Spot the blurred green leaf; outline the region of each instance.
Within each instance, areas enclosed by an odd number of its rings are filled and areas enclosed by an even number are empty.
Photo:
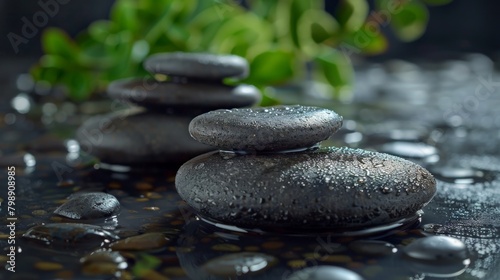
[[[138,22],[136,15],[137,10],[133,0],[122,0],[116,2],[111,11],[110,17],[111,21],[115,24],[118,29],[122,29],[134,31],[137,31],[138,27]]]
[[[272,106],[281,104],[281,102],[273,97],[271,96],[267,93],[268,89],[269,88],[265,87],[260,89],[263,94],[262,99],[260,103],[260,106],[264,106],[264,107],[268,106]]]
[[[246,57],[247,51],[253,44],[261,44],[272,41],[272,32],[268,22],[262,20],[255,15],[250,13],[246,13],[239,16],[229,19],[222,24],[217,31],[210,44],[210,49],[220,53],[232,53]]]
[[[95,87],[95,81],[89,73],[85,72],[76,71],[72,71],[64,74],[66,75],[63,78],[63,82],[69,92],[69,97],[75,101],[82,101],[88,99],[90,95],[93,91]]]
[[[316,57],[315,60],[320,71],[326,81],[335,89],[335,93],[338,97],[346,91],[350,90],[350,86],[354,77],[354,70],[350,61],[343,53],[333,49],[330,49],[325,51]]]
[[[54,54],[68,59],[72,59],[76,56],[78,52],[78,48],[69,36],[65,32],[60,29],[56,28],[48,28],[43,31],[42,37],[42,46],[45,53],[50,54]]]
[[[250,3],[251,11],[256,14],[260,17],[265,19],[269,21],[273,21],[275,17],[275,13],[278,6],[278,4],[280,0],[250,0],[249,3]]]
[[[316,55],[321,47],[320,44],[335,37],[339,30],[339,26],[336,20],[329,14],[322,10],[311,9],[311,10],[306,11],[298,21],[298,29],[297,34],[298,34],[300,49],[310,57],[312,57]]]
[[[136,262],[132,268],[132,272],[134,276],[138,277],[142,277],[147,271],[156,269],[162,262],[160,259],[152,255],[144,253],[142,253],[137,256]]]
[[[390,23],[396,35],[403,41],[411,41],[416,39],[423,35],[427,26],[428,20],[428,16],[429,18],[427,7],[419,2],[413,1],[411,2],[405,2],[398,13],[393,14],[392,19]]]
[[[350,53],[355,52],[359,52],[368,55],[375,55],[383,53],[388,47],[388,43],[386,38],[380,30],[373,30],[379,26],[374,25],[374,20],[369,23],[365,23],[362,28],[352,33],[346,35],[344,38],[343,48],[351,47],[351,50],[344,50]]]
[[[31,75],[37,80],[40,81],[46,81],[52,85],[54,85],[60,81],[63,74],[63,70],[61,68],[47,67],[43,67],[39,65],[37,65],[30,70]]]
[[[300,39],[298,35],[298,20],[302,17],[304,13],[311,9],[323,9],[322,1],[318,0],[306,0],[308,1],[300,0],[282,0],[285,1],[290,1],[289,9],[290,9],[288,21],[289,30],[292,41],[297,47],[300,46]]]
[[[351,32],[360,29],[363,24],[364,23],[369,11],[369,6],[366,0],[341,0],[338,8],[336,14],[336,18],[343,30],[347,32]]]
[[[294,71],[294,58],[293,54],[285,51],[277,50],[269,51],[261,53],[253,59],[250,65],[250,76],[244,81],[252,84],[261,85],[267,85],[274,84],[285,81],[293,77]]]
[[[454,0],[423,0],[425,4],[431,5],[434,6],[439,6],[448,4],[452,2]]]

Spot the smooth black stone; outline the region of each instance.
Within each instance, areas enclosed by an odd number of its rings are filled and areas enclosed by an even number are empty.
[[[298,229],[359,228],[390,223],[412,216],[431,200],[436,191],[434,178],[427,170],[412,162],[389,155],[357,149],[341,148],[327,148],[298,153],[244,155],[224,152],[213,152],[201,155],[185,163],[178,171],[175,182],[178,193],[196,212],[209,219],[246,228],[279,228]]]
[[[342,117],[331,110],[320,108],[295,105],[296,106],[282,106],[211,111],[194,118],[190,124],[189,131],[193,138],[203,143],[226,150],[247,151],[277,151],[297,149],[310,147],[328,138],[342,126]]]
[[[247,78],[249,70],[248,62],[242,57],[234,55],[221,55],[205,53],[190,53],[174,52],[172,53],[163,53],[155,54],[147,58],[144,63],[144,68],[152,74],[165,74],[170,76],[174,76],[205,80],[221,80],[225,78]]]
[[[76,138],[80,144],[81,150],[95,156],[105,163],[128,165],[151,164],[157,163],[171,165],[179,165],[193,157],[213,149],[212,147],[199,143],[191,138],[188,131],[188,126],[192,116],[176,115],[169,115],[160,113],[146,112],[138,110],[123,111],[102,116],[93,117],[84,123],[77,131]]]
[[[69,200],[57,208],[54,213],[58,215],[73,219],[93,219],[109,217],[118,213],[120,209],[120,203],[113,195],[101,192],[92,192],[90,193],[83,193],[70,196]]]
[[[259,90],[253,86],[249,85],[229,86],[221,84],[207,83],[187,83],[157,82],[152,80],[136,79],[123,79],[111,83],[108,88],[108,95],[112,98],[125,100],[147,108],[155,109],[172,107],[173,108],[200,109],[204,112],[216,109],[242,107],[251,106],[259,102],[261,97]]]
[[[409,258],[415,261],[431,262],[437,265],[449,263],[461,263],[469,258],[468,254],[468,250],[465,244],[461,240],[446,236],[428,236],[430,237],[421,238],[414,241],[403,249],[404,254]]]

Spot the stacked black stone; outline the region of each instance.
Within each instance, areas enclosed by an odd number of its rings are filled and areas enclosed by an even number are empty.
[[[431,200],[436,190],[434,178],[427,170],[412,162],[390,155],[358,149],[342,148],[318,148],[320,142],[328,138],[342,126],[342,118],[333,111],[321,108],[298,106],[279,106],[266,108],[218,110],[200,115],[192,120],[189,127],[190,134],[200,142],[217,147],[222,150],[200,155],[185,163],[178,171],[176,178],[176,188],[182,198],[203,217],[214,222],[234,225],[246,228],[327,229],[355,229],[388,224],[411,219],[425,205]]]
[[[103,162],[112,164],[129,165],[156,164],[156,163],[178,165],[195,156],[214,149],[209,146],[193,140],[188,133],[188,125],[195,116],[208,111],[221,108],[234,108],[254,105],[260,101],[260,92],[255,87],[247,85],[229,86],[222,83],[225,78],[246,78],[248,71],[248,64],[244,58],[232,55],[219,55],[199,53],[166,53],[151,56],[144,63],[144,68],[154,75],[159,74],[166,75],[168,81],[162,82],[151,79],[126,79],[113,82],[108,86],[108,95],[112,98],[137,105],[130,109],[91,118],[81,126],[77,132],[77,138],[83,150],[97,157]]]

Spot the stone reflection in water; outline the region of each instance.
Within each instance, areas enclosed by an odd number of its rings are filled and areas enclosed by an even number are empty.
[[[23,238],[33,241],[46,247],[52,249],[67,249],[67,253],[75,254],[79,251],[92,250],[90,249],[108,244],[112,241],[120,238],[112,233],[97,226],[85,224],[69,223],[51,223],[53,224],[41,225],[30,228],[27,232],[23,234]]]
[[[358,240],[350,243],[349,248],[357,253],[365,255],[380,256],[387,256],[395,253],[399,250],[392,244],[384,241],[374,240]]]

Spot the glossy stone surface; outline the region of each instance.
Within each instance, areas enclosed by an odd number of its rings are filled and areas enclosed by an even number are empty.
[[[176,188],[181,197],[202,216],[227,224],[248,227],[314,228],[351,228],[371,226],[393,222],[413,215],[431,200],[436,190],[435,181],[432,175],[421,166],[400,158],[384,154],[357,149],[341,148],[326,148],[313,151],[296,153],[241,155],[225,152],[212,152],[197,157],[185,163],[178,171],[176,178]]]
[[[101,192],[93,192],[89,193],[78,193],[70,196],[68,201],[64,203],[53,212],[58,215],[73,219],[92,219],[109,217],[118,213],[120,209],[120,204],[114,195]]]
[[[178,165],[195,156],[214,149],[212,147],[202,144],[192,139],[188,132],[188,126],[192,117],[184,115],[171,115],[151,112],[137,111],[121,112],[94,117],[85,122],[77,131],[76,137],[81,146],[82,151],[89,153],[99,158],[102,162],[135,165],[139,164],[158,163]]]
[[[248,62],[242,57],[234,55],[220,55],[205,53],[188,53],[174,52],[172,53],[160,53],[148,57],[144,63],[144,68],[151,73],[157,73],[172,76],[182,77],[205,80],[221,80],[225,78],[244,78],[248,76],[249,69]]]
[[[193,137],[200,142],[226,150],[247,151],[278,151],[305,148],[310,147],[326,139],[338,130],[342,124],[342,117],[331,110],[315,107],[297,106],[282,106],[225,110],[212,111],[196,117],[190,124],[189,131]]]
[[[214,83],[187,83],[157,82],[152,80],[140,79],[123,79],[111,83],[107,88],[108,95],[112,98],[124,100],[137,104],[144,107],[155,109],[175,108],[196,109],[204,112],[216,109],[227,108],[244,107],[253,105],[259,102],[261,97],[258,89],[253,86],[248,85],[230,86]]]

